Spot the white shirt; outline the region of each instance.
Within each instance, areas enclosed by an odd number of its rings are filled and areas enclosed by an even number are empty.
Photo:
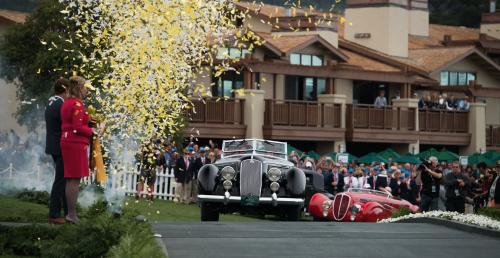
[[[351,176],[346,176],[348,177],[344,177],[344,190],[347,190],[353,188],[360,188],[359,182],[357,177]]]

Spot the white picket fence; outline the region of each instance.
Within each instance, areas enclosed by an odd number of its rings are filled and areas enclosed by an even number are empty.
[[[116,170],[111,172],[107,179],[110,180],[105,186],[114,189],[119,189],[129,195],[133,195],[137,194],[137,183],[139,179],[139,169],[138,165],[133,167],[126,167],[120,170]],[[156,179],[153,192],[153,196],[158,199],[167,200],[173,200],[175,193],[175,181],[173,169],[168,169],[164,170],[161,168],[157,168]],[[38,166],[28,171],[17,171],[11,163],[7,168],[0,170],[0,180],[3,178],[13,179],[15,176],[17,178],[30,176],[28,177],[36,176],[36,180],[39,181],[44,177],[50,177],[52,181],[55,174],[51,173],[49,175],[42,173],[41,168]],[[89,176],[82,178],[81,183],[88,185],[95,183],[95,173],[91,172]],[[144,190],[140,193],[147,196],[147,185],[144,185]]]

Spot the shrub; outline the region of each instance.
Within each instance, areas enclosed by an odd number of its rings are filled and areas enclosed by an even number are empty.
[[[481,208],[478,210],[478,214],[486,216],[496,220],[500,221],[500,209],[496,208]]]
[[[17,227],[12,227],[0,226],[0,253],[28,256],[39,256],[41,253],[41,244],[45,241],[49,241],[55,238],[59,233],[59,228],[46,225],[33,224],[33,225]]]
[[[394,218],[396,218],[404,216],[411,214],[411,212],[408,208],[404,207],[402,207],[398,210],[393,210],[391,217]]]
[[[26,189],[16,195],[17,198],[23,201],[28,202],[40,204],[44,205],[48,205],[49,203],[50,196],[48,192],[44,191],[37,191],[33,189],[30,190]]]

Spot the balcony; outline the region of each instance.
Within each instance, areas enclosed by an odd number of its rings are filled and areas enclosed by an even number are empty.
[[[432,110],[419,110],[419,120],[420,142],[422,144],[432,144],[455,145],[468,145],[470,142],[470,137],[468,125],[469,121],[469,112],[465,111]]]
[[[212,98],[207,98],[203,99],[195,99],[191,100],[195,109],[189,111],[190,120],[189,125],[185,130],[186,136],[190,136],[206,138],[226,139],[229,138],[245,138],[246,132],[246,126],[244,123],[244,100],[236,99]]]
[[[409,143],[418,141],[418,135],[415,131],[415,122],[416,108],[408,108],[387,106],[382,108],[377,108],[372,105],[359,105],[347,105],[346,116],[346,121],[347,133],[346,137],[349,141],[360,142],[375,142],[398,143]]]
[[[500,125],[490,125],[486,127],[486,145],[488,149],[493,149],[500,150]]]
[[[332,141],[344,138],[345,129],[341,128],[341,105],[315,102],[284,100],[271,100],[265,100],[265,109],[263,134],[265,138],[273,139],[294,140],[327,140]]]

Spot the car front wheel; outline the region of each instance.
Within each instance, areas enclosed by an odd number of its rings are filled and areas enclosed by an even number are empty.
[[[201,221],[219,221],[219,212],[212,206],[208,203],[202,202],[201,205],[201,211],[200,209],[201,215]]]

